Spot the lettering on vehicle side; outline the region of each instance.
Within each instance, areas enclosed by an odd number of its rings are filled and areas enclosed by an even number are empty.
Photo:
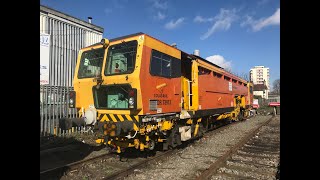
[[[171,100],[157,100],[157,105],[171,105]]]
[[[155,97],[157,101],[157,105],[171,105],[171,100],[161,99],[158,98],[168,98],[168,95],[166,94],[154,94],[153,97],[154,95],[154,99]]]
[[[154,98],[168,98],[168,95],[166,94],[154,94]]]

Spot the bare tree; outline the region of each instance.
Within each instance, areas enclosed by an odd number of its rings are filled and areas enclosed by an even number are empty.
[[[242,73],[238,76],[247,81],[250,81],[248,73],[243,73],[245,72]]]
[[[233,72],[235,73],[231,73],[239,77],[240,78],[241,78],[247,81],[250,81],[248,73],[242,72],[243,73]]]
[[[232,73],[232,72],[231,68],[224,68],[224,70],[230,73]]]
[[[276,94],[280,95],[280,79],[276,79],[273,83],[273,93]]]
[[[236,76],[245,80],[246,81],[250,81],[249,74],[244,72],[241,73],[232,71],[232,69],[230,68],[226,68],[224,69],[227,73],[228,72]]]

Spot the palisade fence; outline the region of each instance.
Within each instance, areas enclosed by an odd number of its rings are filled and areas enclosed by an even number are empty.
[[[40,88],[40,136],[57,135],[63,135],[70,132],[65,132],[60,130],[59,127],[59,119],[62,118],[66,117],[71,118],[77,117],[77,112],[75,108],[69,108],[68,102],[69,102],[68,96],[69,92],[73,90],[73,87],[55,86],[45,85],[41,85]]]
[[[68,130],[61,130],[59,127],[59,119],[64,118],[74,118],[78,117],[78,113],[76,108],[69,108],[69,92],[73,90],[73,87],[56,86],[44,85],[40,85],[40,137],[45,137],[55,135],[60,136],[64,136],[69,135],[73,133],[88,133],[88,130],[84,127],[73,127]]]

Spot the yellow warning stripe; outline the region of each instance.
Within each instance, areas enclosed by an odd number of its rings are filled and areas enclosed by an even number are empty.
[[[139,119],[138,116],[123,115],[111,114],[98,114],[98,117],[101,117],[100,121],[102,122],[103,121],[110,121],[112,120],[114,122],[118,122],[120,120],[122,122],[126,120],[130,121],[134,121],[133,125],[134,129],[134,130],[138,131],[139,129],[136,123],[140,120]],[[134,117],[135,119],[131,118]]]
[[[128,120],[131,121],[132,121],[132,117],[131,119],[130,115],[125,115]]]
[[[103,115],[103,116],[100,121],[109,121],[109,120],[106,115]]]
[[[117,122],[117,121],[113,114],[109,114],[112,120],[112,121]]]
[[[124,119],[121,115],[118,115],[118,116],[121,122],[122,121],[123,123]]]

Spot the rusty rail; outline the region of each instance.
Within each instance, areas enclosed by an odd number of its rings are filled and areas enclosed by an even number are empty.
[[[106,153],[87,159],[86,159],[71,163],[61,166],[45,170],[40,172],[40,179],[45,179],[48,177],[55,176],[68,173],[68,172],[73,170],[76,169],[81,166],[85,163],[93,162],[96,161],[110,157],[114,155],[115,154],[110,153]]]
[[[212,164],[211,164],[209,168],[203,172],[202,172],[200,176],[195,179],[198,180],[210,179],[213,174],[218,170],[220,166],[224,164],[228,158],[240,148],[254,135],[264,126],[266,125],[276,117],[272,117],[267,121],[265,122],[257,128],[248,133],[242,140],[235,145],[228,151],[222,156],[219,158]]]

